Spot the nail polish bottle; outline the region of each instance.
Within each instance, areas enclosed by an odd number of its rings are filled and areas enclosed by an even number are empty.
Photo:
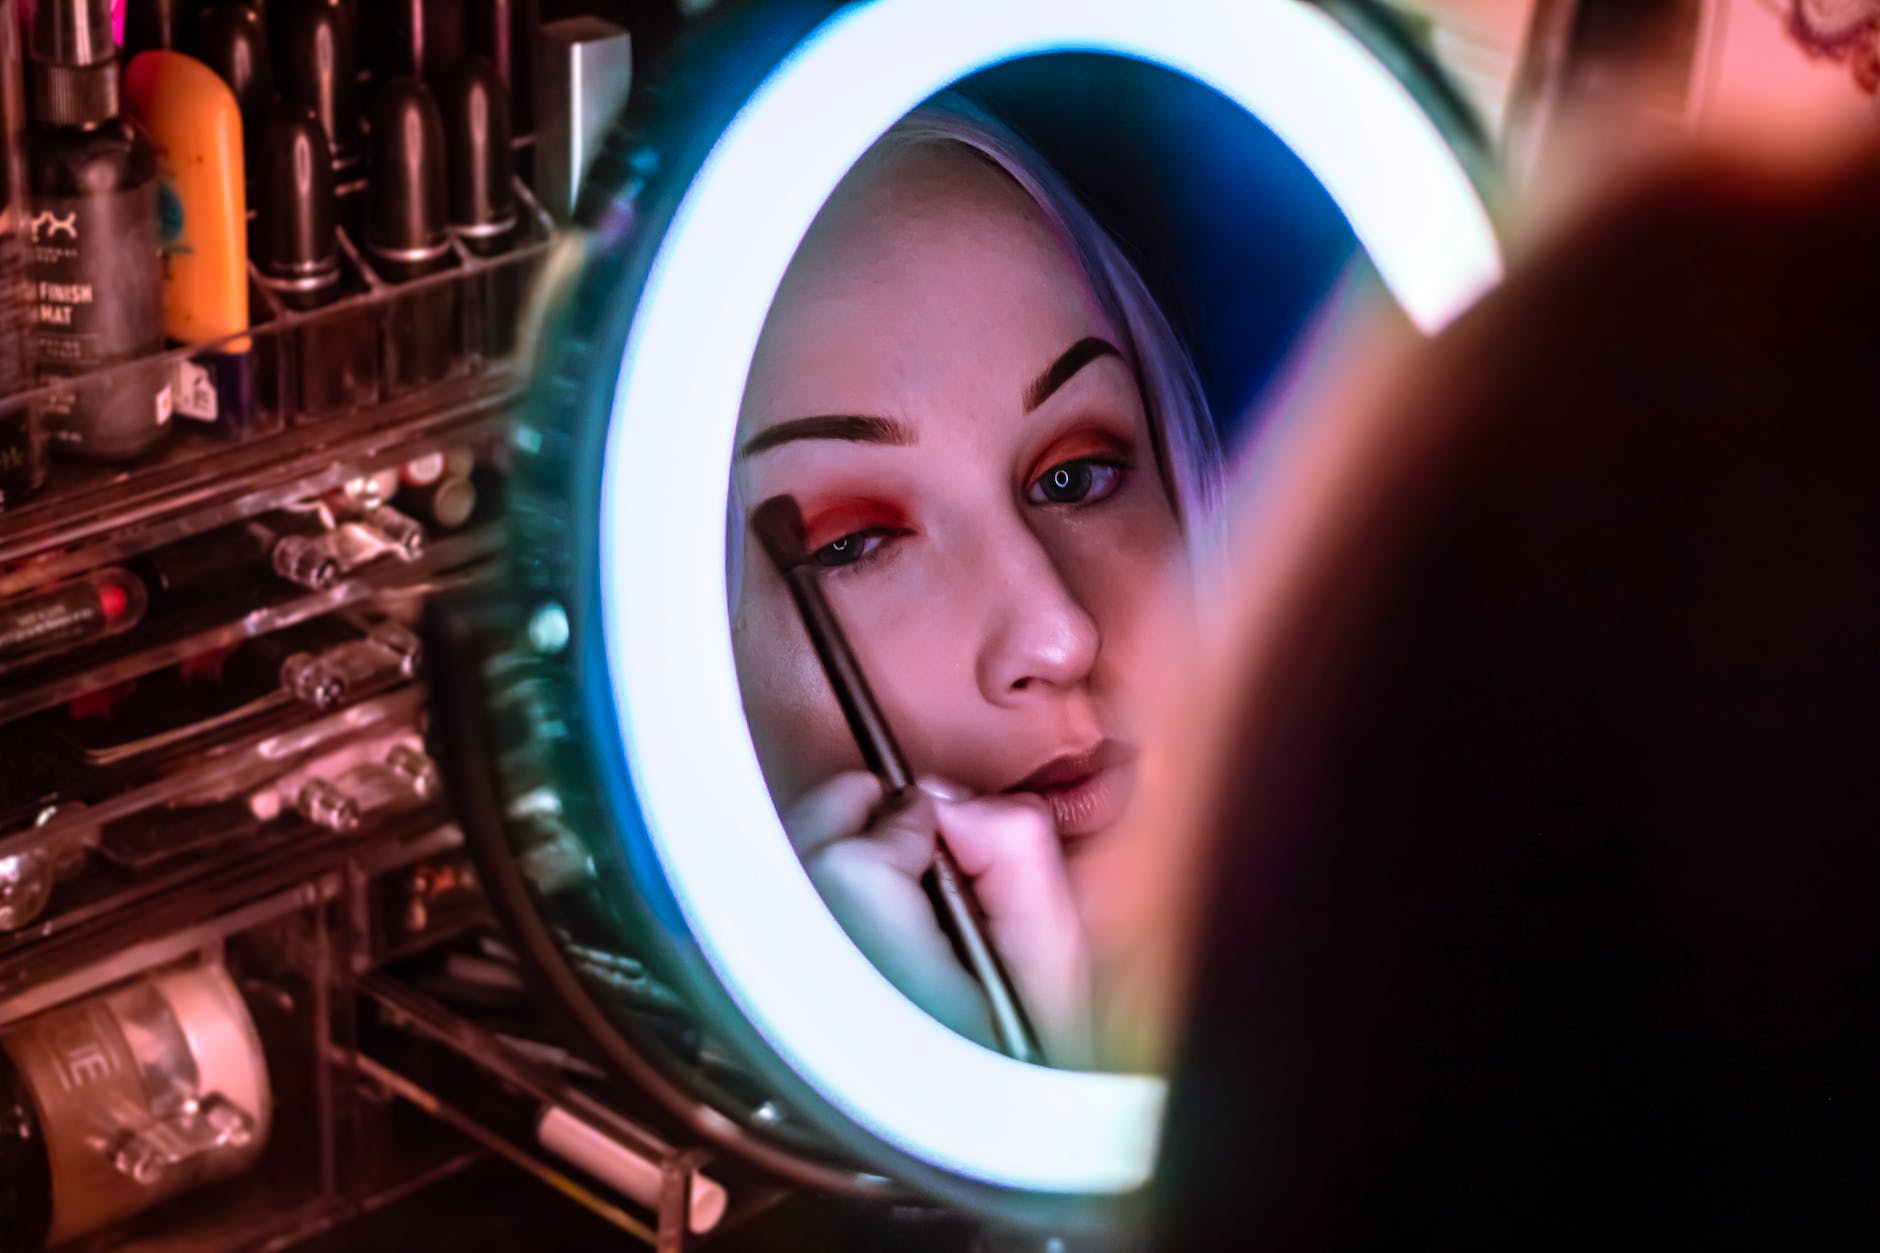
[[[477,53],[463,57],[445,78],[441,90],[449,173],[449,220],[451,232],[469,253],[481,258],[496,259],[512,249],[518,232],[513,180],[507,98],[493,62]],[[514,349],[522,297],[522,266],[498,264],[489,265],[472,283],[469,337],[470,349],[484,359],[502,358]]]
[[[356,32],[348,9],[342,0],[272,0],[268,8],[269,25],[277,34],[276,77],[284,103],[311,108],[324,129],[331,158],[341,182],[357,175],[362,159],[359,129]]]
[[[130,364],[164,346],[156,155],[148,139],[119,113],[119,74],[108,0],[45,0],[38,9],[30,52],[29,154],[33,244],[29,267],[35,295],[34,360],[40,380],[73,379],[46,402],[47,431],[58,450],[95,460],[127,460],[150,450],[168,434],[172,396],[163,366]],[[112,366],[106,374],[77,379]]]
[[[372,267],[391,284],[413,283],[450,267],[454,261],[448,229],[448,200],[442,119],[429,89],[417,78],[405,77],[381,85],[371,113],[365,251]],[[389,393],[444,379],[452,370],[457,353],[458,295],[455,284],[439,281],[394,297],[388,304],[382,378]]]

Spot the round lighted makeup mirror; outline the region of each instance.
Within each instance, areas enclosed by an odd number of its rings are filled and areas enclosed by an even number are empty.
[[[1364,5],[1274,0],[876,0],[844,7],[757,4],[728,14],[630,114],[592,169],[564,280],[544,321],[534,398],[517,430],[512,577],[503,605],[441,623],[438,722],[454,741],[453,787],[496,903],[551,990],[608,1058],[667,1101],[696,1132],[810,1187],[890,1196],[901,1186],[1001,1221],[1060,1233],[1100,1230],[1150,1182],[1165,1084],[1158,1076],[1061,1070],[1020,1062],[943,1027],[876,971],[827,910],[784,833],[745,723],[726,602],[727,475],[747,372],[778,285],[816,215],[852,165],[890,125],[938,92],[958,92],[1003,119],[1045,153],[1129,247],[1189,341],[1225,436],[1308,342],[1315,309],[1351,265],[1366,266],[1419,330],[1435,332],[1499,278],[1498,241],[1482,194],[1483,146],[1441,78]]]

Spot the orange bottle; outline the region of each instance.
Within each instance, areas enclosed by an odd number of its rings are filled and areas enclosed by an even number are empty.
[[[137,55],[124,76],[127,111],[147,132],[158,153],[165,331],[172,343],[213,345],[213,349],[180,364],[175,411],[221,435],[245,435],[257,420],[253,353],[247,337],[232,338],[249,329],[246,210],[242,120],[232,91],[208,65],[181,53],[157,49]]]

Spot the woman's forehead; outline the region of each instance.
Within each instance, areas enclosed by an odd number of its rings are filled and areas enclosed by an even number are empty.
[[[853,172],[816,222],[778,291],[753,364],[744,425],[808,405],[855,404],[871,398],[830,394],[845,386],[875,389],[983,381],[997,386],[999,371],[1033,372],[1084,335],[1115,336],[1068,245],[1023,188],[984,158],[956,145],[927,144],[871,155]]]

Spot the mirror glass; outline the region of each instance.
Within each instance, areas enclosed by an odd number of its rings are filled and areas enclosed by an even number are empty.
[[[849,172],[800,245],[770,309],[746,380],[731,471],[726,586],[744,710],[783,827],[842,927],[898,989],[968,1039],[1059,1067],[1102,1070],[1119,1052],[1100,1037],[1106,965],[1145,938],[1107,928],[1120,842],[1155,838],[1130,822],[1160,702],[1195,656],[1197,620],[1211,601],[1229,472],[1305,338],[1365,269],[1350,228],[1311,173],[1252,116],[1190,79],[1118,58],[1062,55],[985,72],[902,117]],[[848,646],[916,788],[898,794],[852,726],[790,585],[756,520],[787,497],[803,526],[794,556]],[[979,964],[934,872],[938,847],[950,856],[998,970]],[[1064,109],[1067,97],[1098,103],[1095,113]],[[1017,1021],[999,1017],[1008,989]]]

